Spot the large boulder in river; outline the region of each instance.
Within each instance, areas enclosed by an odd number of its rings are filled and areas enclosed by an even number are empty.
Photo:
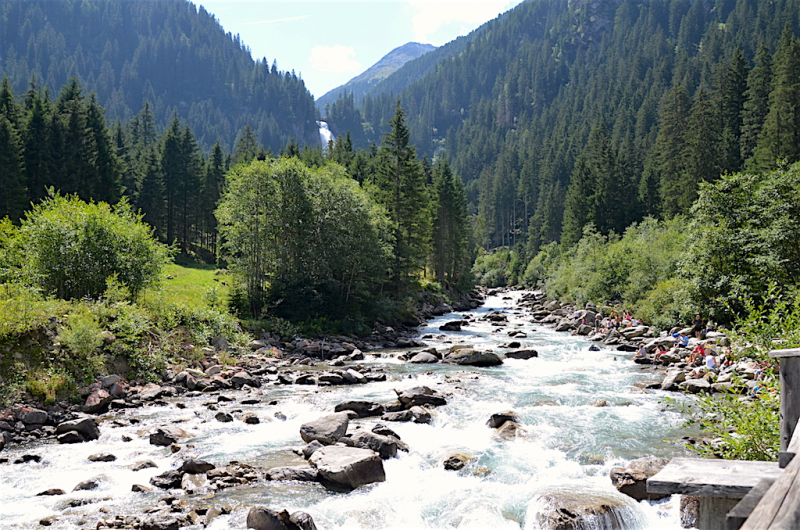
[[[409,359],[408,363],[415,364],[429,364],[436,363],[440,360],[436,356],[430,353],[426,352],[419,352]]]
[[[326,445],[334,444],[340,438],[346,434],[349,423],[348,413],[337,413],[321,417],[322,418],[303,424],[300,429],[301,436],[304,442],[308,443],[313,440],[317,440]]]
[[[296,512],[290,515],[286,510],[276,511],[263,506],[254,506],[248,513],[246,521],[247,528],[257,530],[318,530],[310,515],[304,512]]]
[[[157,428],[149,437],[149,443],[152,445],[165,446],[169,446],[177,442],[181,438],[188,437],[187,433],[178,427],[173,425],[168,425]]]
[[[360,448],[369,449],[377,453],[383,459],[392,458],[396,456],[398,448],[397,440],[390,437],[367,431],[362,430],[357,432],[350,437],[341,439],[345,444]]]
[[[107,390],[103,389],[95,389],[87,398],[83,406],[83,411],[89,413],[95,413],[100,412],[107,408],[113,398]]]
[[[59,443],[71,443],[88,441],[98,439],[100,435],[99,429],[95,420],[91,418],[83,418],[64,422],[58,425],[56,429],[56,433]],[[68,438],[67,434],[73,434]],[[75,440],[76,436],[81,439]]]
[[[380,416],[383,414],[384,410],[383,406],[378,403],[374,402],[359,400],[349,400],[336,405],[334,409],[336,413],[348,411],[353,411],[357,413],[359,418],[363,418],[373,416]]]
[[[510,411],[503,412],[492,414],[487,422],[487,426],[491,428],[498,428],[502,426],[505,422],[510,421],[518,423],[521,421],[519,417],[516,412]]]
[[[447,322],[439,327],[439,331],[453,331],[458,332],[462,331],[461,326],[466,324],[466,321],[462,321],[458,320],[459,321],[451,321]]]
[[[538,357],[538,353],[536,350],[525,349],[521,350],[510,351],[505,353],[505,357],[509,358],[520,359],[526,360],[531,358]]]
[[[309,459],[309,463],[317,469],[324,485],[332,485],[351,490],[363,485],[375,482],[382,482],[386,480],[385,473],[382,460],[378,454],[369,449],[341,446],[326,446],[314,452]]]
[[[576,488],[559,488],[546,492],[539,497],[538,502],[532,503],[529,513],[536,521],[540,527],[555,530],[583,530],[587,528],[596,528],[619,529],[626,528],[629,524],[626,520],[630,515],[626,508],[634,504],[632,500],[622,496],[609,494],[605,492],[583,491]]]
[[[407,408],[421,405],[442,406],[447,404],[446,399],[430,388],[426,386],[419,386],[407,389],[403,391],[399,391],[395,390],[398,396],[398,400]]]
[[[610,473],[610,477],[613,485],[622,493],[629,496],[637,501],[646,500],[658,500],[666,497],[669,495],[655,494],[647,493],[646,484],[647,479],[651,477],[657,473],[667,465],[668,460],[664,458],[654,457],[645,457],[631,462],[625,467],[613,467]]]
[[[189,459],[184,461],[180,467],[180,471],[187,474],[202,474],[215,469],[215,465],[203,460],[195,459]]]
[[[495,353],[487,351],[480,351],[468,349],[454,351],[450,353],[445,357],[444,362],[454,364],[474,366],[484,367],[489,366],[494,366],[502,364],[502,359]]]
[[[686,379],[686,373],[679,369],[675,369],[669,371],[664,379],[661,384],[661,390],[677,390],[677,385],[684,382]]]
[[[687,392],[696,394],[705,393],[703,392],[712,393],[712,386],[710,382],[704,379],[690,379],[678,385],[679,388]]]

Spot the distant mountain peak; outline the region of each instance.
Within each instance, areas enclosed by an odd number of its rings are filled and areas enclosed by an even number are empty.
[[[317,107],[321,109],[327,104],[331,104],[344,92],[353,93],[355,100],[358,101],[376,84],[387,77],[406,63],[437,48],[433,45],[414,42],[409,42],[393,49],[372,66],[343,85],[333,89],[317,99]]]

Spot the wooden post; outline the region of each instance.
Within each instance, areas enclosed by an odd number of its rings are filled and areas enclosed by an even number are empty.
[[[781,400],[780,407],[780,452],[786,452],[788,448],[800,415],[800,349],[793,349],[775,350],[770,352],[770,357],[779,359],[780,367]],[[787,463],[782,461],[780,467],[785,467]]]

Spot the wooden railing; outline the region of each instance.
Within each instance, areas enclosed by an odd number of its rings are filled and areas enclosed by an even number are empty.
[[[647,491],[653,493],[694,495],[700,497],[699,519],[696,526],[701,530],[800,530],[800,458],[794,458],[800,451],[800,430],[796,429],[800,415],[800,348],[770,351],[770,356],[779,360],[781,389],[780,422],[781,443],[778,463],[770,462],[676,458],[647,482]]]

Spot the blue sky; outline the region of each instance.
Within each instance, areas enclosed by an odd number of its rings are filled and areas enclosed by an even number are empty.
[[[326,0],[194,0],[217,18],[225,30],[239,35],[252,52],[254,58],[266,57],[271,62],[276,59],[280,70],[293,70],[302,77],[313,96],[318,97],[365,70],[397,46],[414,41],[439,46],[469,32],[518,4],[522,0],[493,0],[471,1],[443,0],[358,0],[354,1]]]

